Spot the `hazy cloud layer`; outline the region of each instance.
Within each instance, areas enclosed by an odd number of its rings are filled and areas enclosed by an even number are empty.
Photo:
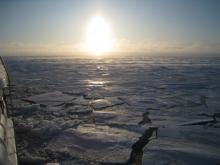
[[[121,40],[116,40],[114,43],[114,47],[112,51],[113,52],[126,52],[130,53],[135,52],[158,53],[216,53],[220,53],[220,43],[216,43],[194,42],[158,42],[143,42],[145,41],[140,42],[136,42],[123,39]],[[3,55],[17,55],[46,54],[72,54],[80,52],[87,52],[83,43],[67,43],[63,42],[51,44],[45,43],[46,44],[39,43],[35,43],[13,42],[6,42],[0,41],[0,54]]]

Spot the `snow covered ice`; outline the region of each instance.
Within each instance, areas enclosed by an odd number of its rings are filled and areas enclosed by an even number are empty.
[[[133,145],[142,135],[145,130],[150,127],[158,127],[158,137],[152,141],[145,147],[142,160],[143,164],[199,164],[215,164],[220,163],[220,124],[219,120],[220,106],[220,57],[148,57],[139,56],[133,57],[86,59],[65,57],[61,58],[55,57],[9,57],[5,58],[13,86],[13,101],[15,108],[12,114],[14,118],[18,155],[21,163],[31,163],[40,164],[52,162],[63,164],[94,164],[125,163],[129,158]]]

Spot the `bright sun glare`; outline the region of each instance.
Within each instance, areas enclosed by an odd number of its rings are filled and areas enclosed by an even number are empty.
[[[88,51],[97,54],[102,54],[102,53],[111,51],[113,46],[112,36],[112,32],[108,23],[104,18],[100,16],[95,16],[88,25],[87,32],[86,47]]]

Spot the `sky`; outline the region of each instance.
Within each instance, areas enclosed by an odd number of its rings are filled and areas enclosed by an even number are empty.
[[[102,15],[111,26],[112,32],[114,36],[114,47],[113,52],[135,52],[158,53],[209,53],[220,54],[220,0],[61,0],[0,0],[0,54],[3,55],[48,54],[69,54],[84,51],[85,33],[89,21],[97,14]]]

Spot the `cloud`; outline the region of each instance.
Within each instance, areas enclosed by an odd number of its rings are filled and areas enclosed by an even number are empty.
[[[133,42],[129,40],[120,40],[116,42],[116,50],[121,51],[134,52],[138,52],[157,53],[220,53],[220,43],[199,42],[162,42],[156,41],[152,42],[152,41]]]
[[[113,51],[116,52],[126,52],[130,53],[135,52],[158,53],[220,53],[220,43],[212,42],[214,43],[206,42],[170,42],[148,41],[143,41],[139,42],[131,41],[126,39],[122,39],[120,40],[115,40],[114,43],[114,47]],[[55,43],[35,43],[13,42],[8,42],[0,41],[0,54],[3,55],[7,54],[18,55],[24,55],[29,54],[27,55],[40,54],[72,54],[80,52],[84,52],[86,51],[85,47],[83,43],[67,43],[63,42]]]
[[[63,53],[70,54],[81,51],[83,49],[83,45],[78,43],[74,44],[62,42],[58,43],[33,43],[15,42],[4,42],[0,41],[0,54],[10,54],[15,55],[20,54],[18,55],[25,54],[23,55],[29,54],[27,55],[36,54],[59,54]]]

